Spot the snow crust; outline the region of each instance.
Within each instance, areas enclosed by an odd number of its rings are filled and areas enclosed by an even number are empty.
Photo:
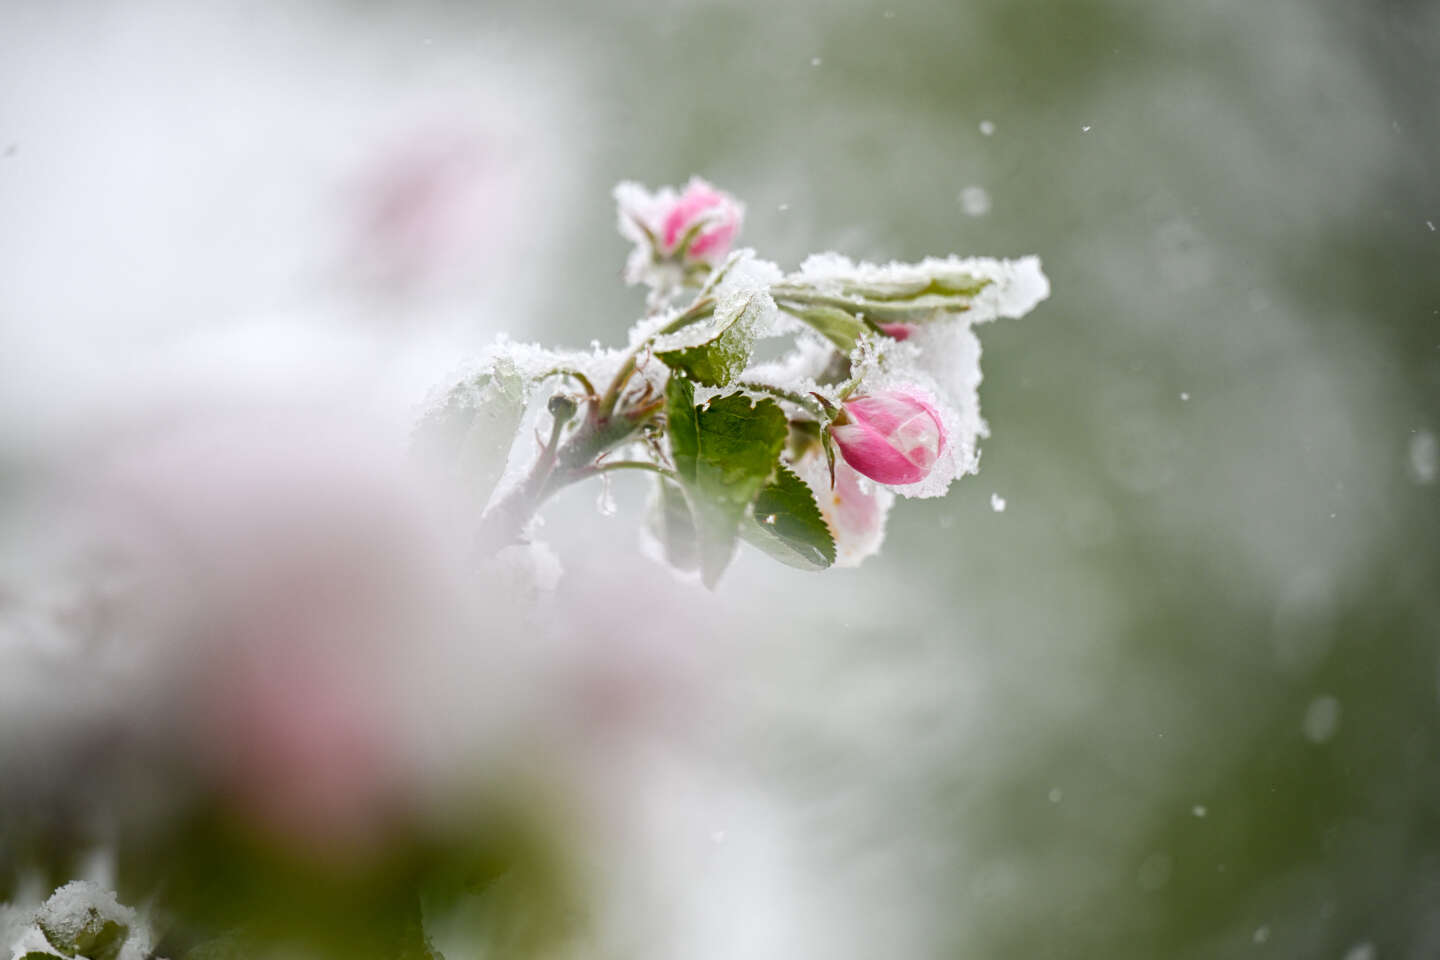
[[[60,887],[37,909],[25,911],[15,907],[0,906],[0,933],[6,938],[1,942],[10,950],[10,960],[18,960],[28,954],[88,958],[82,950],[102,936],[111,944],[103,948],[104,954],[122,960],[146,960],[152,953],[152,938],[148,923],[136,910],[121,905],[114,893],[91,881],[72,881]],[[121,942],[118,953],[113,945]],[[115,925],[107,934],[106,926]]]

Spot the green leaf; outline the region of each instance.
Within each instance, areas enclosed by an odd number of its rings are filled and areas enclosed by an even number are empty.
[[[687,255],[692,244],[697,240],[701,233],[712,225],[711,218],[701,216],[687,230],[678,243],[673,254],[676,258],[682,259]]]
[[[735,393],[695,406],[693,383],[674,375],[667,384],[667,421],[672,455],[680,481],[689,495],[698,533],[702,581],[712,589],[732,557],[741,521],[777,465],[788,433],[786,416],[777,404],[768,398],[754,402],[742,393]]]
[[[792,462],[801,460],[813,447],[820,445],[821,424],[817,421],[807,420],[791,420],[789,424],[789,436],[787,446],[789,453],[789,458]]]
[[[527,387],[525,379],[512,363],[500,362],[489,372],[457,384],[440,402],[424,415],[415,430],[412,440],[414,450],[441,470],[461,480],[478,511],[483,510],[503,473],[511,446],[525,412]]]
[[[681,331],[657,341],[656,356],[674,371],[682,371],[695,382],[710,386],[726,386],[742,373],[749,362],[756,336],[760,307],[754,297],[726,305],[704,320],[684,327]]]
[[[853,350],[858,339],[867,332],[867,325],[853,314],[837,307],[821,305],[801,308],[791,308],[786,310],[824,337],[843,353],[848,354]]]
[[[114,921],[107,921],[97,930],[87,930],[85,934],[76,938],[76,950],[90,960],[116,960],[129,935],[128,927]]]
[[[746,540],[782,562],[800,569],[815,571],[826,569],[835,562],[836,552],[834,540],[808,485],[783,465],[777,468],[774,480],[761,489],[742,532]]]
[[[663,477],[659,477],[650,518],[650,529],[661,545],[668,563],[680,570],[691,573],[700,567],[700,543],[694,515],[684,492],[679,485]]]
[[[646,238],[652,251],[658,251],[659,247],[658,239],[652,229],[640,218],[631,214],[629,219],[643,234]]]
[[[38,918],[37,923],[51,946],[67,957],[83,956],[90,960],[115,960],[129,935],[129,926],[101,917],[94,908],[89,908],[77,925],[77,918],[67,917],[68,924],[50,923],[46,917]]]
[[[817,323],[830,323],[837,331],[844,331],[839,321],[824,319],[831,309],[863,320],[867,324],[900,322],[921,323],[946,320],[948,316],[969,310],[975,297],[990,284],[992,280],[958,272],[937,271],[928,276],[908,281],[848,281],[843,284],[838,293],[824,292],[794,278],[771,289],[778,303],[813,326]],[[824,311],[813,321],[801,313],[814,310]],[[844,350],[844,346],[823,328],[821,332]]]
[[[683,482],[693,482],[693,465],[699,449],[699,434],[698,409],[694,404],[694,384],[681,375],[673,375],[667,380],[666,389],[667,406],[666,411],[667,430],[670,440],[671,452]]]
[[[821,428],[820,439],[827,463],[830,485],[833,490],[835,480],[835,472],[836,456],[830,423]]]
[[[935,297],[972,299],[991,283],[990,279],[977,277],[959,272],[938,272],[927,278],[906,282],[887,282],[849,283],[843,288],[848,295],[870,300],[886,302],[914,301],[924,297]]]
[[[855,297],[846,297],[815,293],[804,293],[788,295],[777,292],[776,299],[787,307],[791,304],[832,307],[864,318],[869,323],[890,323],[897,322],[920,323],[946,320],[949,314],[962,313],[970,309],[970,298],[927,296],[905,301],[885,301]]]

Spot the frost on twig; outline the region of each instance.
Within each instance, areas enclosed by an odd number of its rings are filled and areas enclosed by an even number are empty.
[[[894,497],[941,497],[956,478],[978,470],[980,439],[988,434],[979,406],[980,348],[974,325],[1027,314],[1050,294],[1038,258],[930,257],[916,263],[872,264],[829,253],[813,255],[789,274],[747,249],[731,250],[743,222],[744,206],[697,177],[680,190],[622,183],[615,189],[620,233],[633,244],[624,278],[649,289],[646,313],[630,329],[627,349],[566,353],[500,340],[473,373],[439,396],[416,434],[470,485],[473,502],[485,504],[482,525],[490,550],[524,537],[529,519],[549,495],[569,484],[625,468],[651,473],[654,494],[646,528],[650,551],[714,587],[741,539],[790,565],[808,569],[856,565],[879,550]],[[773,361],[755,362],[757,342],[787,338],[791,347]]]

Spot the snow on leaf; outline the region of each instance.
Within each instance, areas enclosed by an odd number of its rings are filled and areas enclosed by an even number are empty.
[[[149,947],[149,936],[135,911],[120,904],[114,894],[89,881],[75,881],[58,888],[35,914],[35,923],[49,945],[66,957],[78,956],[93,960],[113,960],[128,955],[145,956]],[[127,951],[127,941],[135,942]]]
[[[860,262],[832,253],[810,256],[796,273],[789,275],[776,293],[777,301],[809,289],[811,299],[818,297],[832,306],[861,311],[877,322],[901,321],[922,322],[934,311],[962,315],[973,324],[1001,317],[1018,317],[1026,314],[1049,295],[1049,284],[1035,256],[1011,260],[987,258],[928,258],[917,263],[892,263],[884,265]]]
[[[473,503],[482,511],[505,469],[507,456],[525,411],[528,391],[525,379],[512,364],[495,364],[489,372],[465,380],[456,385],[422,417],[413,434],[415,451],[442,472],[459,480]]]
[[[825,305],[792,307],[786,311],[823,337],[843,353],[847,354],[853,350],[858,339],[871,329],[865,322],[847,310]]]
[[[657,357],[673,370],[682,370],[693,380],[704,385],[717,387],[726,386],[742,373],[750,359],[763,306],[758,294],[730,300],[716,309],[713,316],[689,325],[674,333],[656,339],[654,350]]]
[[[754,402],[741,392],[709,400],[702,406],[694,406],[694,384],[678,376],[672,376],[667,386],[667,416],[671,450],[679,479],[690,497],[699,533],[702,582],[713,588],[730,561],[743,517],[775,468],[788,434],[786,417],[774,400],[764,399]]]

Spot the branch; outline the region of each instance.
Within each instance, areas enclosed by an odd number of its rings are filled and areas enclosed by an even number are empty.
[[[678,475],[671,469],[649,461],[630,460],[599,464],[593,467],[591,472],[596,474],[628,469],[649,471],[678,482]]]

